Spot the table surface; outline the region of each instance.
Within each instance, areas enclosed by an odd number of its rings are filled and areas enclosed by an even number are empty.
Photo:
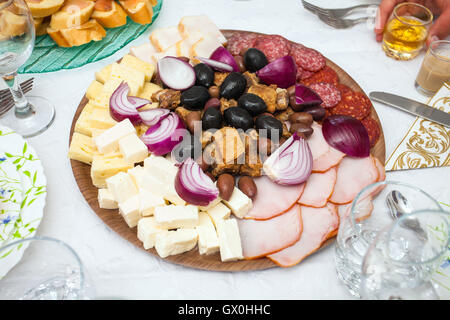
[[[336,277],[334,262],[334,245],[329,246],[292,268],[277,268],[261,271],[231,273],[227,272],[207,272],[170,264],[137,248],[113,232],[96,216],[82,196],[73,177],[69,160],[67,156],[70,126],[77,106],[94,76],[94,72],[102,67],[115,61],[128,52],[130,46],[138,45],[146,42],[151,31],[156,28],[176,25],[183,15],[207,14],[222,29],[242,29],[265,33],[279,34],[318,50],[341,67],[354,78],[367,94],[371,91],[387,91],[424,102],[428,99],[414,90],[414,81],[424,54],[411,61],[406,62],[396,61],[385,56],[379,43],[375,42],[372,25],[360,24],[350,29],[338,30],[330,28],[301,6],[300,0],[251,0],[247,1],[229,0],[164,0],[163,7],[156,23],[140,37],[110,57],[77,69],[52,73],[20,76],[21,80],[30,76],[36,77],[33,94],[48,97],[56,106],[56,121],[45,133],[29,139],[42,160],[48,182],[48,198],[43,220],[36,234],[61,239],[73,247],[81,257],[99,297],[130,299],[353,299]],[[450,202],[450,167],[392,172],[387,173],[387,180],[398,180],[418,185],[440,201]],[[378,103],[373,103],[382,123],[386,144],[386,156],[390,155],[415,118],[403,112]],[[333,6],[342,7],[370,1],[333,1]],[[327,1],[311,1],[319,5],[326,5]]]

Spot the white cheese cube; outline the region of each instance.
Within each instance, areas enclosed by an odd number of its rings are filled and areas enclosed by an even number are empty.
[[[124,158],[128,163],[133,164],[141,162],[148,157],[148,148],[139,137],[135,134],[131,134],[119,140],[119,149],[122,154]]]
[[[163,227],[168,229],[185,228],[193,228],[198,225],[199,220],[198,213],[198,207],[191,205],[184,206],[174,205],[156,207],[154,211],[154,215],[157,222]]]
[[[178,254],[192,250],[197,244],[198,235],[196,229],[179,229],[177,230],[157,233],[155,239],[155,248],[160,257],[164,258],[168,256]]]
[[[223,201],[231,210],[234,215],[239,218],[243,218],[249,211],[252,207],[253,206],[252,201],[251,199],[244,194],[241,190],[236,187],[235,187],[231,196],[229,200],[228,201],[224,200]]]
[[[218,196],[213,200],[206,206],[199,206],[199,210],[207,212],[210,209],[214,207],[223,200],[220,198],[222,197]]]
[[[144,249],[150,249],[154,247],[156,235],[162,232],[167,232],[167,230],[159,226],[154,217],[146,217],[139,220],[137,227],[137,236],[139,240],[143,242]]]
[[[219,241],[216,230],[210,218],[207,213],[201,212],[199,214],[199,224],[196,228],[198,234],[198,238],[199,254],[211,254],[219,251]]]
[[[221,261],[225,262],[230,261],[234,261],[238,260],[243,259],[243,256],[241,242],[238,226],[236,219],[229,219],[220,221],[217,225],[217,232],[219,240]]]
[[[137,226],[138,222],[141,217],[140,212],[140,202],[139,195],[136,195],[132,197],[123,202],[119,202],[119,212],[122,216],[130,228]]]
[[[99,207],[105,209],[117,209],[119,204],[115,201],[114,197],[111,192],[107,189],[98,189],[98,197]]]
[[[139,165],[127,171],[128,175],[129,174],[139,191],[144,191],[146,190],[158,195],[163,195],[166,188],[163,184],[154,178],[150,173],[145,170],[142,166]]]
[[[112,194],[114,198],[119,204],[138,194],[138,191],[131,178],[126,172],[120,172],[115,175],[107,179],[106,178],[106,183],[107,187]]]
[[[141,215],[145,217],[154,215],[155,208],[158,207],[164,206],[167,204],[166,203],[162,196],[158,195],[146,190],[142,190],[139,194],[140,200],[140,211]]]
[[[207,212],[217,229],[217,224],[221,221],[229,218],[231,214],[231,210],[225,205],[222,203],[218,203],[217,205],[208,209]]]
[[[124,119],[126,120],[121,121],[97,136],[93,138],[95,144],[97,148],[100,152],[104,154],[113,152],[118,149],[119,145],[118,144],[119,140],[131,134],[136,134],[136,131],[129,119]]]

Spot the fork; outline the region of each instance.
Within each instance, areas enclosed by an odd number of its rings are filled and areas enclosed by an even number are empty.
[[[328,25],[337,29],[342,29],[349,28],[355,25],[366,21],[374,18],[369,16],[355,19],[341,19],[333,18],[324,15],[318,14],[319,19]]]
[[[303,0],[302,1],[302,3],[305,8],[315,14],[326,16],[334,18],[340,18],[351,13],[357,9],[368,8],[372,6],[376,6],[378,4],[363,4],[345,8],[331,9],[322,8],[314,5]]]
[[[12,100],[12,96],[11,93],[9,89],[3,89],[1,90],[0,91],[0,104],[4,99],[11,98]],[[34,78],[31,78],[24,81],[20,84],[21,89],[23,90],[29,87],[32,87]]]
[[[0,99],[0,117],[10,110],[14,105],[15,103],[10,93],[8,97],[8,95],[7,95],[2,99]],[[34,77],[20,84],[23,94],[27,93],[32,90],[33,82]],[[4,95],[4,90],[0,90],[0,94]],[[5,89],[9,92],[9,89]]]

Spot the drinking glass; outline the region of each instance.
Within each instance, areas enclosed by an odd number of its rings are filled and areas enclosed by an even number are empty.
[[[0,281],[0,299],[17,300],[74,300],[89,299],[93,297],[94,290],[89,280],[84,267],[77,253],[67,244],[62,241],[53,238],[36,236],[35,237],[19,240],[6,245],[0,248],[0,270],[5,271],[8,267],[4,269],[6,265],[13,266]]]
[[[15,107],[8,111],[1,119],[1,123],[9,127],[24,137],[29,137],[40,133],[48,128],[53,122],[55,115],[55,110],[51,103],[46,99],[42,97],[34,96],[25,97],[20,87],[17,77],[17,71],[20,66],[23,65],[30,56],[34,47],[35,37],[35,29],[30,10],[23,0],[0,0],[0,76],[9,88],[15,103]]]
[[[342,214],[335,247],[335,257],[336,269],[338,277],[344,284],[352,295],[360,298],[361,271],[362,263],[365,255],[369,247],[377,235],[378,232],[391,225],[394,220],[391,213],[391,208],[386,200],[389,195],[394,191],[399,192],[407,201],[407,209],[404,210],[406,215],[414,211],[425,210],[442,210],[438,202],[424,191],[415,186],[396,181],[384,181],[369,185],[360,191],[351,204],[346,213]]]
[[[395,7],[385,27],[383,35],[382,47],[387,56],[400,60],[410,60],[417,56],[424,45],[428,35],[428,30],[433,20],[433,15],[430,10],[423,6],[415,3],[402,3]]]
[[[418,91],[424,95],[431,96],[439,90],[444,83],[450,81],[450,41],[446,40],[438,40],[431,43],[425,56],[415,82],[415,86]]]
[[[443,211],[425,210],[405,215],[390,226],[380,232],[370,246],[363,261],[362,270],[361,297],[368,299],[389,300],[393,299],[402,300],[410,299],[417,300],[440,299],[438,292],[438,283],[433,282],[432,277],[448,254],[449,240],[449,222],[450,214]],[[418,232],[419,226],[423,232]],[[411,228],[412,223],[417,227]]]

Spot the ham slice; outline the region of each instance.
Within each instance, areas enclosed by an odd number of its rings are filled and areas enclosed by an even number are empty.
[[[339,218],[337,214],[336,206],[332,204],[329,204],[322,208],[301,207],[301,213],[303,224],[303,230],[299,241],[292,245],[276,253],[268,255],[268,258],[281,267],[289,267],[297,264],[321,247],[322,243],[326,241],[332,233],[336,231],[339,225]]]
[[[272,181],[266,176],[262,176],[254,179],[258,191],[256,196],[253,201],[253,207],[244,218],[246,219],[265,220],[278,216],[290,209],[299,199],[303,191],[305,183],[299,185],[287,186],[277,184]]]
[[[262,221],[245,219],[237,219],[238,223],[244,259],[254,259],[265,256],[283,249],[291,245],[299,240],[302,232],[302,222],[299,205],[294,205],[291,209],[281,215],[271,219]]]
[[[314,122],[310,127],[314,130],[312,135],[307,139],[313,158],[313,165],[312,172],[324,172],[333,167],[339,164],[343,157],[344,159],[345,154],[336,149],[331,147],[326,141],[322,133],[322,127],[318,123]]]
[[[336,168],[331,168],[323,173],[312,173],[306,182],[305,190],[303,192],[298,202],[300,204],[305,206],[316,207],[316,208],[323,207],[326,205],[329,198],[333,192],[337,176],[337,172]]]
[[[340,163],[337,169],[337,179],[333,193],[329,201],[335,204],[345,204],[350,203],[363,188],[378,181],[378,171],[373,157],[370,156],[365,158],[361,158],[345,157]]]

